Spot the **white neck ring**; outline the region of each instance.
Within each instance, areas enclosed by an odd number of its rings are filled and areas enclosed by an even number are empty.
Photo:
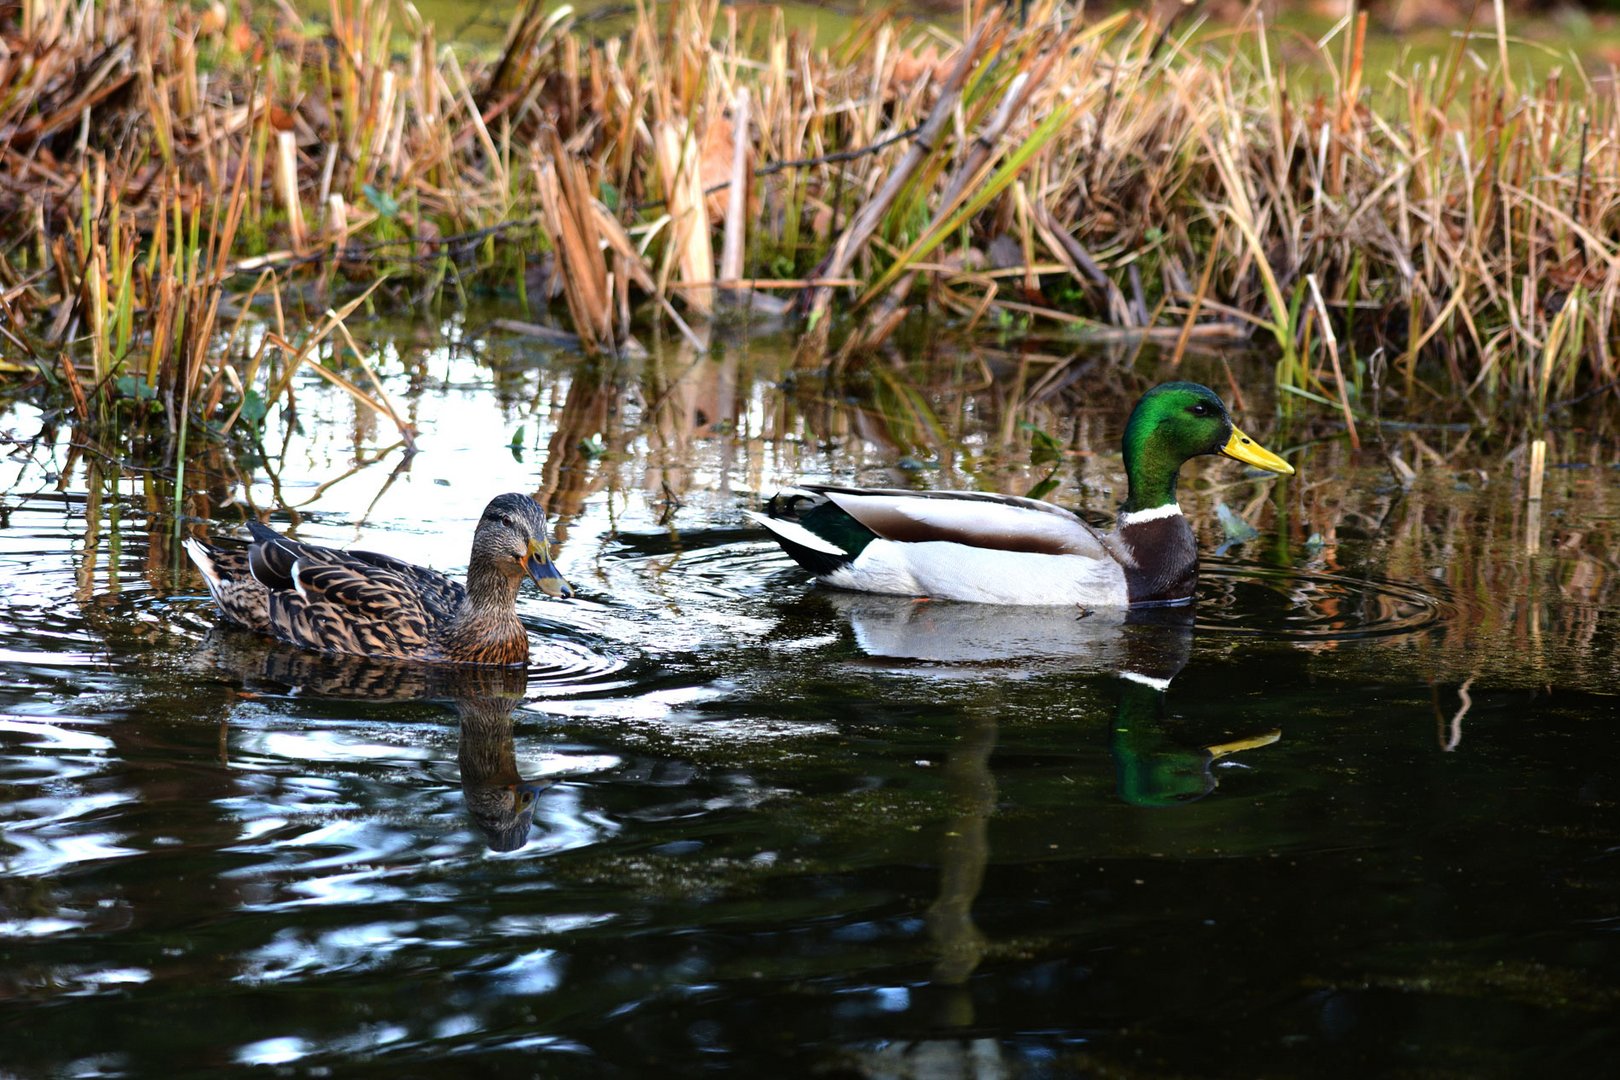
[[[1160,506],[1132,512],[1123,512],[1119,515],[1118,524],[1122,527],[1140,524],[1175,516],[1182,516],[1182,510],[1177,502],[1170,502]]]

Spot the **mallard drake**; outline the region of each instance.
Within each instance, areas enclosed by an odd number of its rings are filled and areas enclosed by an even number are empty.
[[[227,621],[311,651],[383,659],[470,664],[519,664],[528,660],[528,636],[515,611],[515,598],[525,573],[553,598],[573,595],[552,561],[543,512],[534,500],[522,494],[505,494],[489,502],[475,531],[465,587],[437,572],[384,555],[327,548],[290,540],[257,521],[247,523],[253,539],[245,549],[225,547],[189,537],[184,544]]]
[[[768,502],[765,514],[752,514],[795,560],[828,586],[855,591],[1010,605],[1074,605],[1116,608],[1190,603],[1196,586],[1198,555],[1194,534],[1175,498],[1181,464],[1198,455],[1220,454],[1275,474],[1292,475],[1294,468],[1236,428],[1220,398],[1204,385],[1173,381],[1146,392],[1132,412],[1122,441],[1129,491],[1114,531],[1098,532],[1070,511],[1040,500],[978,492],[861,489],[819,484],[779,494]]]

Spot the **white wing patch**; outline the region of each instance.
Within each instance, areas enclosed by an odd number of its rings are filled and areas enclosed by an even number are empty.
[[[1033,606],[1073,605],[1123,608],[1130,603],[1123,568],[1112,559],[988,549],[947,542],[903,543],[879,539],[869,544],[852,564],[823,577],[828,585],[860,591],[994,604]]]
[[[297,593],[304,601],[309,602],[309,597],[307,591],[300,578],[303,567],[301,561],[295,559],[292,565],[290,575]]]

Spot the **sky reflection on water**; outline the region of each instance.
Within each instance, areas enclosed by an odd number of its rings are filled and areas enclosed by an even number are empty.
[[[541,491],[559,519],[559,564],[580,597],[519,601],[537,648],[528,671],[492,680],[323,661],[216,628],[201,582],[177,556],[166,480],[75,451],[65,428],[14,451],[0,544],[0,1037],[17,1073],[121,1074],[372,1061],[411,1069],[452,1058],[561,1075],[680,1073],[709,1067],[876,1076],[947,1066],[1043,1077],[1126,1067],[1143,1073],[1512,1072],[1529,1061],[1591,1064],[1615,1050],[1620,773],[1609,750],[1616,688],[1612,439],[1556,432],[1552,473],[1539,555],[1528,557],[1517,487],[1436,466],[1409,492],[1304,423],[1277,434],[1303,450],[1295,483],[1259,482],[1217,462],[1189,468],[1182,498],[1209,552],[1221,541],[1215,504],[1237,511],[1260,535],[1207,562],[1194,628],[845,596],[814,589],[740,514],[752,498],[796,477],[1025,491],[1048,471],[1010,415],[1049,430],[1071,449],[1055,499],[1100,514],[1119,499],[1118,424],[1144,379],[1110,374],[1079,399],[1022,402],[1017,371],[970,391],[906,369],[840,389],[807,385],[767,344],[608,369],[450,328],[453,344],[399,348],[388,379],[420,428],[423,452],[407,462],[372,418],[310,380],[299,384],[301,431],[270,417],[267,470],[213,452],[197,462],[186,510],[222,529],[256,505],[306,541],[360,545],[459,573],[474,520],[494,491]],[[0,427],[25,442],[48,423],[29,405],[7,406]],[[1245,377],[1251,424],[1269,437],[1261,380]]]

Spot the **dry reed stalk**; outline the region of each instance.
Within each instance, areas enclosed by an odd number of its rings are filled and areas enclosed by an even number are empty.
[[[360,365],[372,387],[375,397],[367,402],[373,409],[386,415],[396,426],[408,450],[415,451],[415,427],[405,420],[383,385],[375,370],[353,338],[342,318],[336,318],[336,331],[343,339],[356,363]],[[360,304],[358,300],[350,306],[349,311]]]
[[[712,313],[714,268],[710,223],[697,163],[696,144],[687,134],[684,123],[669,121],[654,128],[653,136],[670,222],[670,266],[661,277],[666,281],[672,269],[676,282],[685,287],[681,295],[689,308],[696,314],[706,316]]]
[[[1020,71],[1012,77],[998,107],[971,142],[967,154],[952,169],[934,213],[936,222],[944,220],[958,208],[973,183],[984,175],[1009,125],[1024,110],[1034,90],[1042,84],[1067,43],[1066,37],[1052,46],[1030,71]],[[901,307],[915,280],[916,270],[908,270],[893,285],[886,288],[884,301],[868,319],[865,327],[851,338],[851,346],[860,349],[873,349],[898,328],[902,317]],[[969,320],[969,328],[977,323],[986,308],[981,306]],[[1025,268],[1032,266],[1033,260],[1026,237]],[[881,281],[868,295],[885,288]]]
[[[861,279],[849,277],[837,279],[772,279],[754,278],[718,279],[711,283],[703,283],[687,286],[677,284],[670,286],[675,289],[684,288],[730,290],[745,292],[757,290],[771,290],[794,291],[823,287],[840,288],[851,288],[861,284]]]
[[[1539,553],[1540,545],[1542,499],[1546,460],[1547,442],[1545,438],[1536,438],[1530,442],[1528,471],[1527,500],[1525,519],[1525,552],[1533,556]]]
[[[656,283],[642,256],[621,224],[604,209],[599,202],[592,200],[590,204],[592,221],[598,235],[606,246],[615,256],[615,266],[618,276],[634,283],[646,293],[656,292]]]
[[[1179,367],[1197,325],[1197,319],[1208,295],[1218,253],[1221,247],[1225,232],[1225,220],[1218,220],[1215,236],[1195,293],[1190,297],[1185,318],[1170,357],[1171,367]]]
[[[913,173],[938,150],[937,143],[953,113],[957,98],[969,74],[988,46],[993,47],[1000,24],[999,16],[993,14],[977,23],[960,50],[957,63],[942,84],[933,109],[914,137],[906,154],[885,178],[880,188],[861,208],[812,274],[811,278],[837,278],[846,274]],[[828,330],[826,323],[832,298],[830,288],[819,287],[805,294],[804,309],[808,328],[805,338],[811,353],[824,351]]]
[[[643,9],[625,35],[594,44],[571,32],[568,15],[533,2],[515,17],[505,50],[489,65],[433,49],[431,32],[410,9],[374,0],[337,0],[325,39],[280,10],[276,28],[194,17],[153,0],[105,0],[89,19],[80,0],[41,0],[15,30],[0,75],[0,193],[26,202],[0,283],[7,315],[38,326],[46,344],[84,333],[103,377],[133,351],[149,385],[182,388],[213,287],[163,271],[192,246],[190,206],[212,206],[244,176],[243,238],[227,252],[228,264],[273,266],[287,279],[319,272],[305,208],[347,207],[344,274],[413,278],[431,288],[481,275],[519,280],[537,215],[567,205],[580,227],[576,251],[602,255],[601,297],[568,313],[585,333],[623,340],[637,299],[704,303],[721,282],[744,280],[738,255],[764,278],[817,283],[804,297],[814,339],[829,332],[830,279],[866,284],[875,340],[899,325],[890,312],[933,305],[972,320],[1011,303],[1160,336],[1192,325],[1182,303],[1238,326],[1260,326],[1277,346],[1281,381],[1342,407],[1359,385],[1364,349],[1386,348],[1409,401],[1442,389],[1484,408],[1507,399],[1541,403],[1615,380],[1620,271],[1620,110],[1577,72],[1517,83],[1500,4],[1493,4],[1497,59],[1480,64],[1463,38],[1442,62],[1382,79],[1366,69],[1366,20],[1353,11],[1303,59],[1283,61],[1261,22],[1200,41],[1128,11],[1082,28],[1053,0],[1031,2],[1028,29],[1002,26],[994,53],[978,43],[941,62],[928,36],[881,14],[862,18],[830,48],[788,30],[776,13],[753,24],[707,0]],[[548,194],[536,178],[558,152],[542,141],[534,169],[510,167],[549,124],[576,172]],[[1005,235],[1022,251],[1017,302],[1004,276],[979,271],[990,244]],[[954,269],[927,296],[908,288],[924,261]],[[199,405],[238,387],[207,359]],[[990,173],[988,163],[1042,138],[1048,141],[1014,169]],[[1343,376],[1307,350],[1332,328]],[[1065,108],[1076,120],[1044,134],[1040,123]],[[1318,98],[1302,92],[1314,70],[1330,81]],[[935,255],[913,244],[930,221]],[[1038,266],[1035,247],[1050,251],[1061,271]],[[921,144],[909,132],[946,113]],[[268,46],[277,60],[260,68],[251,57]],[[395,25],[413,38],[395,54]],[[1060,273],[1080,287],[1054,292]]]
[[[1345,380],[1341,364],[1337,336],[1333,329],[1333,324],[1315,274],[1306,274],[1306,281],[1310,291],[1314,309],[1318,315],[1320,331],[1331,362],[1342,415],[1352,449],[1360,450],[1360,439],[1356,428],[1354,416],[1349,401],[1349,387]]]
[[[1542,500],[1546,461],[1547,441],[1543,438],[1536,438],[1530,444],[1527,491],[1527,499],[1532,502],[1538,502]]]
[[[276,175],[279,200],[286,214],[293,250],[298,251],[304,247],[304,224],[303,211],[299,193],[299,178],[295,135],[289,131],[281,131],[276,134]]]
[[[341,308],[327,311],[321,324],[298,345],[294,345],[279,332],[268,332],[264,338],[264,347],[275,348],[292,361],[280,379],[283,384],[288,384],[302,364],[323,379],[347,393],[357,404],[394,422],[407,445],[414,446],[414,429],[403,418],[384,393],[380,399],[368,395],[343,375],[328,369],[314,358],[315,347],[335,332],[341,332],[358,359],[361,355],[348,336],[345,320],[366,301],[380,284],[380,280]],[[361,360],[364,369],[378,390],[382,389],[372,369]],[[279,392],[273,392],[272,396],[279,397]]]
[[[90,420],[90,410],[86,396],[76,370],[67,353],[63,352],[59,357],[59,366],[62,372],[63,380],[69,388],[74,412],[82,423]]]
[[[747,88],[738,88],[732,103],[733,149],[723,233],[722,253],[718,273],[719,278],[728,281],[738,281],[743,277],[748,181],[747,169],[750,126],[750,100]],[[730,302],[740,304],[747,302],[747,287],[730,286],[721,294]]]
[[[565,298],[583,348],[591,354],[611,347],[612,304],[605,262],[592,219],[583,215],[565,191],[562,174],[572,174],[576,166],[566,155],[541,162],[538,167],[537,190],[541,205],[544,228],[551,239]]]

